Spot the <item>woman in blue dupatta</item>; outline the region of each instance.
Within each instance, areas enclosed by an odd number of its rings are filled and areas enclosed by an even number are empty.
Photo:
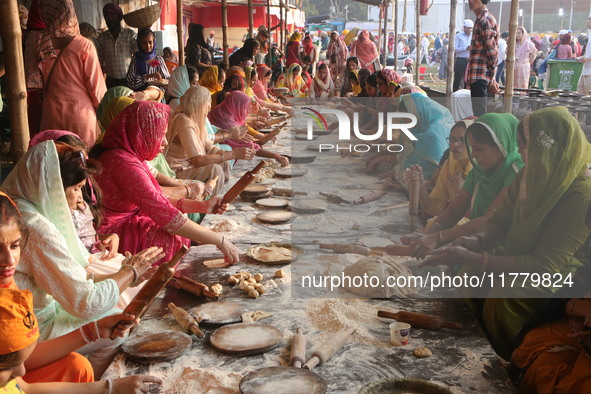
[[[449,134],[449,130],[454,126],[454,121],[449,110],[435,101],[419,93],[413,93],[401,97],[399,111],[413,114],[417,119],[417,125],[409,130],[418,140],[412,142],[405,133],[400,134],[399,143],[404,146],[401,159],[394,169],[394,175],[396,182],[406,189],[408,188],[404,175],[405,170],[416,163],[421,166],[425,178],[429,178],[438,167],[440,161],[447,147],[446,139]]]

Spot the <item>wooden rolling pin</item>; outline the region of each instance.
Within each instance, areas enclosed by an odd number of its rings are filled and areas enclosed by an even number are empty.
[[[267,122],[267,126],[271,126],[285,122],[288,118],[288,116],[286,115],[280,117],[272,119]]]
[[[447,328],[459,330],[463,329],[463,325],[457,322],[443,321],[440,317],[426,314],[404,311],[394,312],[382,311],[378,311],[377,315],[380,317],[396,319],[398,321],[408,323],[414,327],[433,330],[439,330],[442,328]]]
[[[337,253],[352,253],[367,256],[371,255],[371,249],[363,246],[357,245],[333,244],[319,244],[319,248],[332,250]]]
[[[181,275],[177,275],[173,277],[173,278],[177,287],[186,291],[199,297],[204,296],[212,300],[217,301],[218,297],[215,293],[210,290],[208,286],[202,283],[197,282],[185,276]]]
[[[373,247],[370,249],[374,252],[379,252],[394,256],[412,256],[410,252],[410,246],[406,245],[389,245],[385,247]]]
[[[282,130],[286,123],[282,123],[276,127],[269,133],[264,137],[257,142],[258,145],[262,146],[270,141],[279,134]]]
[[[363,204],[378,200],[382,197],[388,193],[385,192],[382,192],[378,193],[372,193],[365,195],[354,201],[355,204]]]
[[[185,331],[189,331],[196,335],[198,338],[202,338],[206,335],[200,330],[198,322],[186,311],[182,308],[178,307],[172,302],[168,304],[168,309],[172,312],[173,316],[177,322]]]
[[[311,370],[318,365],[324,363],[338,351],[347,341],[350,336],[354,333],[355,329],[351,328],[337,334],[332,338],[319,346],[313,351],[312,356],[304,365],[303,368]]]
[[[245,173],[226,193],[222,198],[222,202],[231,203],[254,179],[257,172],[267,163],[263,160],[252,170]]]
[[[417,178],[417,180],[413,180],[409,182],[409,209],[410,223],[411,231],[416,231],[417,222],[418,216],[419,196],[420,190],[420,182]]]
[[[173,276],[176,268],[182,259],[189,250],[186,246],[181,246],[169,262],[161,264],[156,272],[133,298],[123,312],[133,315],[136,318],[141,318],[160,292],[168,283]],[[119,323],[121,329],[128,327],[130,325],[124,321]],[[115,336],[113,332],[111,339],[115,339]]]
[[[291,346],[290,363],[293,367],[301,368],[305,361],[306,343],[306,338],[303,334],[303,328],[299,327],[296,332],[292,340]]]

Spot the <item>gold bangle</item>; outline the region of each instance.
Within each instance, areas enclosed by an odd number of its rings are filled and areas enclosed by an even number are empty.
[[[484,252],[481,266],[481,270],[484,272],[486,271],[488,264],[488,256],[489,258],[488,252]]]
[[[572,317],[575,317],[574,312],[574,308],[575,304],[580,300],[576,299],[572,299],[571,304],[569,315]]]

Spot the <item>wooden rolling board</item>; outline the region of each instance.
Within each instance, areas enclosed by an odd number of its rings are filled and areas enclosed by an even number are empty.
[[[281,342],[283,335],[282,331],[270,325],[255,323],[240,323],[225,326],[218,328],[209,338],[211,346],[215,349],[226,354],[239,355],[248,355],[264,353],[278,346]]]
[[[326,392],[327,386],[323,379],[315,373],[304,369],[291,367],[267,367],[252,372],[245,376],[240,383],[240,389],[242,393],[247,394],[322,394]]]
[[[189,310],[189,312],[195,316],[200,314],[210,317],[201,321],[200,324],[217,326],[242,322],[242,314],[248,310],[248,306],[237,302],[229,301],[217,301],[219,302],[214,302],[202,304]]]
[[[136,335],[129,338],[122,344],[122,349],[132,360],[142,363],[149,363],[167,361],[175,359],[183,353],[191,346],[192,342],[191,337],[184,333],[176,331],[165,331],[147,335]]]

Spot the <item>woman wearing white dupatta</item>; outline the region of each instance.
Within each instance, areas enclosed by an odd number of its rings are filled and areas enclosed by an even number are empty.
[[[313,88],[311,93],[311,97],[321,97],[319,98],[331,97],[335,95],[335,86],[331,78],[329,68],[324,62],[319,62],[317,72],[313,81]]]
[[[115,308],[121,291],[134,279],[132,270],[122,269],[110,278],[95,282],[87,276],[85,269],[88,265],[89,254],[76,234],[61,178],[59,158],[54,141],[45,141],[31,148],[23,158],[18,162],[0,188],[17,203],[28,229],[26,241],[15,276],[16,285],[21,289],[28,289],[33,293],[35,313],[39,323],[41,341],[57,337],[79,328],[87,322],[118,312]],[[87,355],[98,377],[105,370],[123,339],[119,338],[115,340],[101,339],[78,350],[80,354]]]

